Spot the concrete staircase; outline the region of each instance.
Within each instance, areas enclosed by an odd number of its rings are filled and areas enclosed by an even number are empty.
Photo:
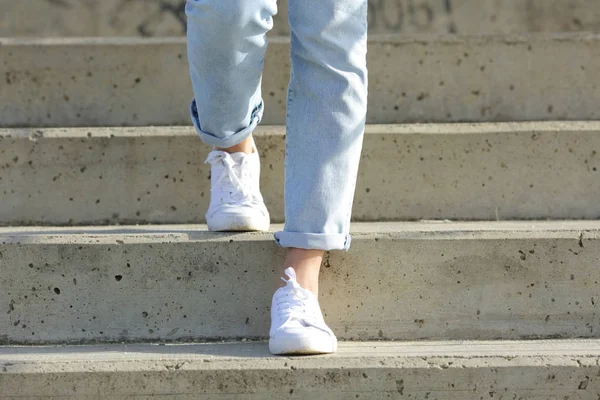
[[[329,253],[322,268],[321,301],[328,322],[342,341],[338,355],[314,357],[271,357],[266,348],[270,296],[284,252],[273,243],[271,233],[207,233],[203,217],[209,198],[208,170],[202,162],[207,150],[189,126],[188,105],[191,97],[182,29],[182,0],[37,1],[35,14],[27,2],[0,1],[0,63],[0,290],[0,378],[0,399],[373,399],[515,399],[600,400],[600,393],[600,140],[598,71],[600,67],[600,36],[593,34],[600,8],[595,0],[370,1],[370,99],[367,131],[354,209],[353,245],[349,253]],[[289,65],[285,23],[277,20],[265,66],[265,122],[256,133],[263,163],[262,188],[275,223],[283,222],[284,101]],[[119,35],[158,36],[142,39]]]

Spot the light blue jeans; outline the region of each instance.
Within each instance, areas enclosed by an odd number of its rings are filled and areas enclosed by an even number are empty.
[[[283,231],[275,233],[276,242],[283,247],[330,250],[348,249],[350,244],[350,219],[366,117],[367,99],[366,39],[367,35],[367,0],[289,0],[289,21],[291,29],[291,76],[288,88],[286,132],[285,223]],[[267,42],[266,34],[272,27],[277,8],[276,0],[187,0],[188,29],[187,33],[189,66],[195,98],[191,105],[192,121],[202,140],[207,144],[224,148],[238,144],[249,136],[261,120],[264,108],[261,92],[262,73]]]

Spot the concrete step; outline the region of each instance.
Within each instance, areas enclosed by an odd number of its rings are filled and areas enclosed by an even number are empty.
[[[181,345],[124,345],[37,347],[0,347],[0,399],[128,399],[139,398],[192,400],[213,399],[390,399],[478,400],[483,399],[562,400],[567,399],[596,400],[600,389],[600,340],[553,340],[549,341],[447,342],[419,342],[397,343],[387,342],[341,343],[339,352],[334,355],[313,357],[273,357],[268,352],[266,343],[228,343]]]
[[[396,36],[374,37],[369,41],[370,97],[368,123],[554,120],[600,120],[600,87],[595,83],[596,71],[600,69],[600,34],[562,34],[558,35],[524,36],[422,37],[415,39],[401,39]],[[188,108],[192,95],[186,57],[186,46],[183,38],[151,39],[0,39],[0,75],[5,80],[0,87],[1,126],[56,126],[190,125]],[[266,101],[264,124],[285,124],[285,98],[289,72],[289,39],[272,38],[266,61],[263,91]]]
[[[369,33],[459,33],[463,34],[599,30],[600,9],[596,0],[378,0],[369,0]],[[75,0],[47,1],[38,0],[20,1],[0,0],[0,36],[184,36],[186,29],[185,0],[163,0],[157,1],[135,0],[89,0],[85,1]],[[290,33],[287,22],[288,0],[278,0],[279,13],[275,17],[273,34],[284,35]]]
[[[399,125],[371,125],[367,127],[353,213],[355,221],[440,219],[476,220],[547,219],[597,219],[600,215],[600,129],[600,122],[538,122],[528,123]],[[202,163],[210,148],[202,144],[191,127],[137,128],[0,129],[0,186],[3,195],[0,210],[0,223],[6,225],[62,225],[154,223],[203,223],[210,196],[209,166]],[[262,191],[274,222],[283,222],[285,128],[280,126],[263,126],[256,131],[256,140],[262,156]]]
[[[320,292],[326,319],[341,340],[489,339],[600,338],[599,296],[600,290],[600,221],[575,221],[569,222],[453,223],[398,223],[354,224],[353,248],[347,253],[333,251],[324,262]],[[0,231],[0,301],[4,311],[0,313],[0,344],[41,344],[77,342],[197,341],[207,339],[265,338],[268,333],[268,309],[284,251],[274,244],[271,233],[210,233],[202,226],[135,226],[127,227],[43,228],[5,228]]]

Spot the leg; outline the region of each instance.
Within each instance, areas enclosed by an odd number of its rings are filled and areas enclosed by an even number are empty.
[[[201,139],[216,148],[209,155],[207,162],[211,164],[211,202],[206,218],[209,229],[215,231],[238,231],[269,230],[269,215],[259,190],[260,162],[251,134],[260,121],[263,111],[263,103],[261,95],[261,83],[265,52],[267,45],[266,32],[272,28],[273,16],[277,11],[276,0],[187,0],[186,11],[188,18],[188,54],[191,78],[195,96],[191,106],[192,121]]]
[[[318,303],[318,276],[324,250],[348,249],[350,242],[349,231],[351,212],[365,123],[367,102],[366,42],[367,24],[367,0],[323,0],[317,5],[300,0],[290,0],[289,11],[291,38],[292,71],[288,92],[285,206],[286,220],[284,230],[275,234],[278,245],[290,248],[284,265],[289,279],[275,294],[272,305],[271,351],[277,354],[290,353],[326,353],[336,351],[337,342],[331,330],[325,325]]]
[[[323,250],[347,249],[350,243],[349,232],[351,210],[363,137],[367,102],[366,41],[367,0],[323,0],[316,9],[299,0],[290,0],[289,16],[291,28],[292,74],[289,86],[288,99],[286,176],[286,222],[284,230],[276,235],[281,246]],[[318,289],[317,277],[320,261],[313,256],[313,263],[303,263],[302,269],[309,268],[312,272],[297,272],[299,277],[307,277],[299,283]],[[294,251],[293,259],[302,257]],[[312,154],[309,161],[305,155]]]
[[[290,0],[289,11],[291,38],[292,72],[288,90],[285,207],[286,220],[284,230],[276,234],[277,242],[284,247],[325,250],[346,249],[350,246],[349,230],[351,211],[364,130],[367,103],[366,38],[367,24],[366,20],[367,0],[321,0],[318,6],[301,0]]]
[[[195,98],[191,106],[192,120],[202,140],[208,144],[222,148],[227,148],[239,144],[251,134],[262,117],[263,105],[261,94],[261,82],[264,57],[267,46],[266,34],[273,26],[273,15],[277,12],[276,0],[187,0],[186,11],[188,19],[188,53],[190,72]]]

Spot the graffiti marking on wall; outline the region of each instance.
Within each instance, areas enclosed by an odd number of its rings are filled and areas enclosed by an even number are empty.
[[[443,22],[448,21],[447,30],[450,33],[456,33],[456,26],[451,20],[453,11],[452,0],[369,0],[369,25],[371,29],[393,32],[400,32],[409,30],[426,32],[433,31],[432,27],[439,22],[438,20],[443,18]]]

